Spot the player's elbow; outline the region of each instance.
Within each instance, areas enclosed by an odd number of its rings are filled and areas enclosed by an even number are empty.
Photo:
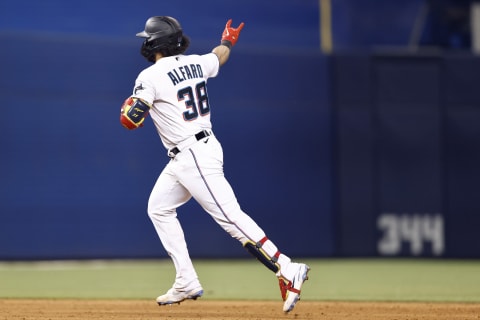
[[[132,97],[126,99],[121,108],[120,117],[120,122],[122,126],[129,130],[133,130],[143,126],[144,121],[149,112],[151,106],[147,103],[141,99]]]

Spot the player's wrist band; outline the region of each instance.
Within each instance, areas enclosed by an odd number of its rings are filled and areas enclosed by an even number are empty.
[[[223,40],[221,41],[221,45],[227,46],[230,50],[232,47],[232,43],[228,40]]]

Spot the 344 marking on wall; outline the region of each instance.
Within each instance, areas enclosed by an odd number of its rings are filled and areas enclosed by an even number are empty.
[[[442,214],[406,214],[384,213],[377,218],[377,227],[381,234],[377,244],[378,254],[386,256],[393,256],[403,254],[409,254],[413,256],[427,255],[440,256],[444,253],[445,242],[444,221]]]

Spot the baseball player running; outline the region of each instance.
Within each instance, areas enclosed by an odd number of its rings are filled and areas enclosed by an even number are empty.
[[[224,176],[222,147],[213,133],[211,119],[211,107],[207,90],[207,79],[217,76],[220,67],[226,63],[243,27],[243,22],[236,28],[231,27],[231,19],[227,22],[221,38],[221,43],[209,53],[202,55],[183,55],[191,41],[183,32],[180,24],[176,19],[166,16],[153,16],[146,21],[145,30],[136,35],[144,39],[140,52],[152,65],[141,72],[136,79],[133,93],[121,106],[120,122],[126,128],[132,130],[142,126],[146,117],[149,113],[170,159],[155,183],[148,202],[148,214],[165,249],[173,261],[176,271],[176,276],[172,288],[155,299],[159,305],[167,305],[201,297],[204,292],[190,257],[182,228],[177,217],[177,209],[193,197],[225,231],[240,242],[257,259],[277,275],[284,304],[283,312],[291,311],[300,298],[301,287],[308,278],[309,267],[305,264],[292,262],[288,256],[282,253],[250,216],[243,212],[230,185]]]

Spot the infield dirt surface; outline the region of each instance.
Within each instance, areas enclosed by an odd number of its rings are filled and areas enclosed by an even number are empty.
[[[67,319],[71,320],[84,319],[94,320],[101,319],[133,320],[162,319],[242,320],[249,319],[261,320],[266,319],[293,319],[298,320],[309,319],[339,319],[372,320],[379,319],[386,320],[443,319],[447,320],[460,319],[480,319],[480,304],[470,303],[436,303],[384,302],[342,302],[300,301],[292,312],[288,314],[283,314],[281,301],[214,301],[208,300],[186,301],[179,305],[166,306],[158,307],[154,301],[133,300],[55,300],[1,299],[0,304],[0,320],[52,320]]]

